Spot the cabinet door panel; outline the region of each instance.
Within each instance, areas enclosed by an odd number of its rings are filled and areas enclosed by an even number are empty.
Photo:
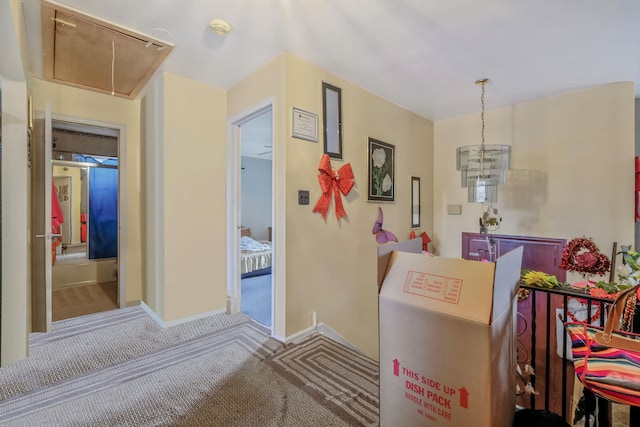
[[[522,264],[522,268],[540,271],[550,274],[556,275],[559,280],[565,281],[566,272],[559,267],[562,251],[558,254],[559,246],[554,242],[536,242],[517,240],[503,240],[500,246],[500,254],[506,253],[520,246],[524,247]]]
[[[566,239],[519,236],[493,234],[488,236],[478,233],[472,233],[462,232],[462,258],[473,260],[492,259],[489,255],[499,256],[523,245],[523,255],[522,268],[536,270],[555,275],[561,281],[566,281],[566,271],[559,268],[561,257],[566,245]],[[489,251],[495,249],[495,253],[491,255]]]

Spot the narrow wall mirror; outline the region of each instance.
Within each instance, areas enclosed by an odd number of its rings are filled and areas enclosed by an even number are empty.
[[[341,107],[341,89],[325,82],[322,83],[323,97],[324,151],[330,158],[342,159],[342,130]]]
[[[420,178],[412,176],[411,179],[411,228],[419,228],[420,226]]]

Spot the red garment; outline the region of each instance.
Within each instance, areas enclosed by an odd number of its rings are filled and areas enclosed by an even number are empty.
[[[51,223],[51,234],[61,234],[61,226],[64,221],[64,217],[59,201],[56,189],[54,184],[52,182],[52,194],[51,201],[52,199],[51,216],[52,214]],[[55,265],[56,259],[56,249],[62,242],[62,238],[63,237],[59,236],[52,240],[52,265]]]
[[[52,233],[64,222],[64,218],[62,210],[59,201],[56,189],[54,184],[52,182],[52,198],[51,196],[52,203],[51,212],[52,218],[51,223]]]
[[[80,216],[81,226],[81,241],[82,243],[86,242],[87,228],[87,216],[86,212],[82,212]]]

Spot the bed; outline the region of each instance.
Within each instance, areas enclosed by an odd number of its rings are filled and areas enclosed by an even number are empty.
[[[272,258],[272,249],[271,242],[260,242],[255,240],[249,236],[241,236],[240,242],[241,256],[241,269],[242,277],[247,277],[250,275],[266,274],[270,273]]]

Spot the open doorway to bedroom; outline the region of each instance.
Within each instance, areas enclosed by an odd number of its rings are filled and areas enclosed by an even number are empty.
[[[240,279],[241,285],[240,310],[259,323],[272,329],[273,273],[273,220],[272,216],[273,196],[273,149],[272,108],[268,107],[259,111],[241,124],[240,191]]]

